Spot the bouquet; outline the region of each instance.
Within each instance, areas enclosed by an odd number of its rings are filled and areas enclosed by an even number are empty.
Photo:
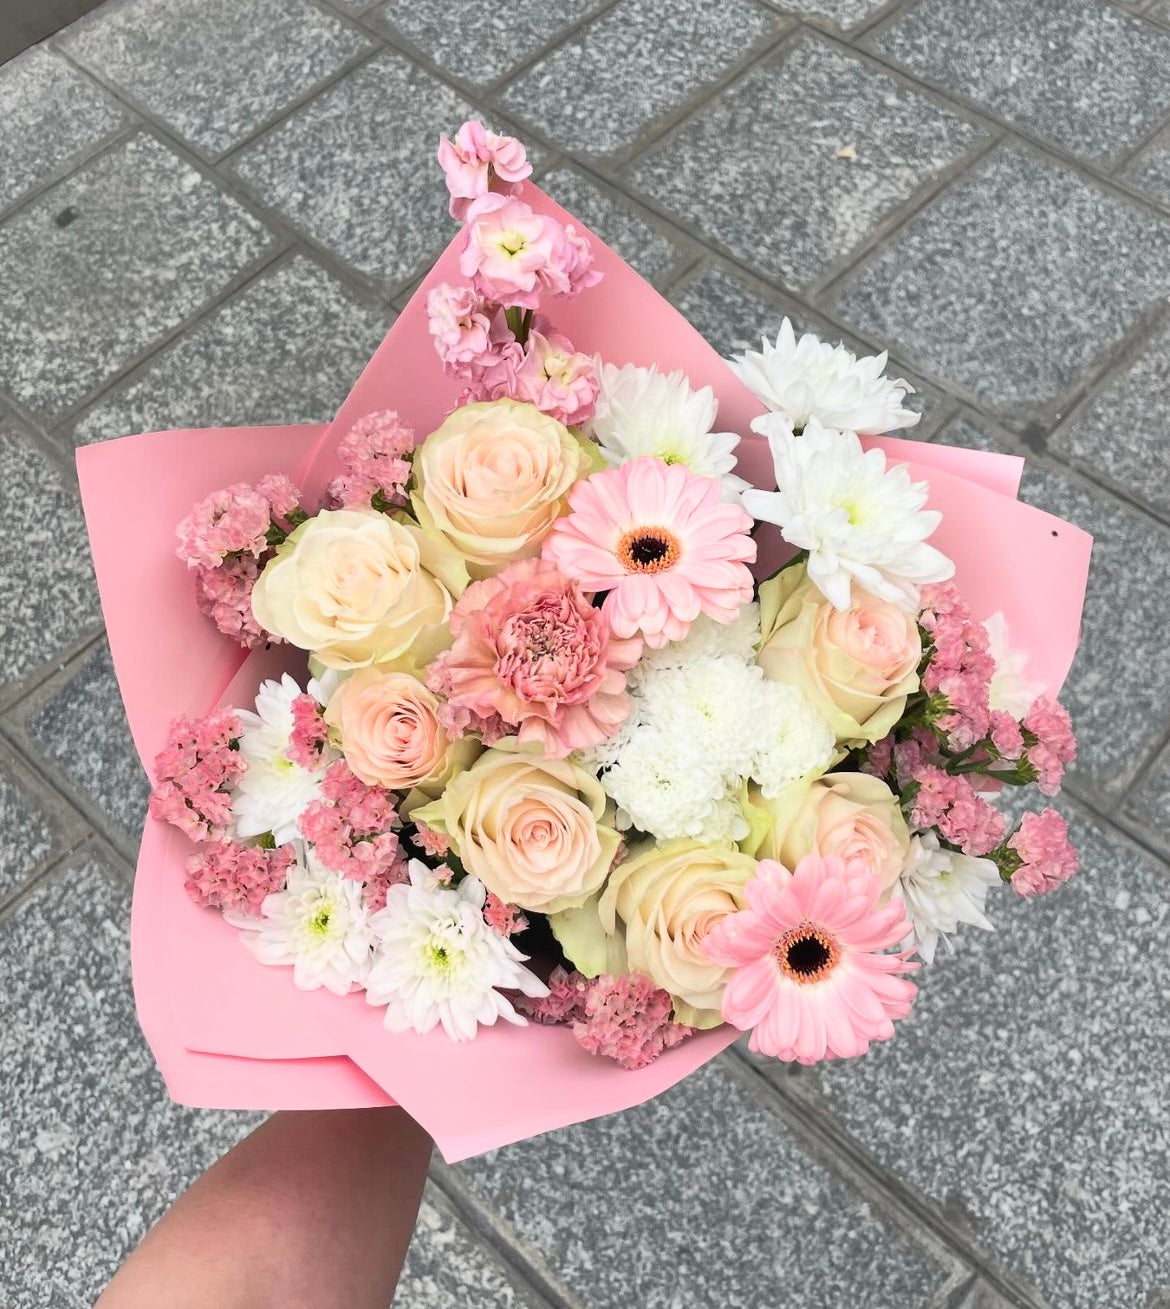
[[[78,461],[114,655],[133,730],[155,778],[135,893],[134,958],[140,1017],[175,1095],[207,1105],[403,1103],[453,1158],[647,1098],[748,1032],[754,1052],[801,1063],[861,1055],[911,1014],[920,969],[963,928],[991,929],[1000,888],[1028,897],[1057,888],[1077,867],[1063,819],[1051,807],[1009,824],[996,792],[1029,785],[1053,796],[1076,747],[1058,692],[1075,647],[1090,542],[1082,532],[1015,500],[1021,461],[885,437],[916,422],[906,382],[885,377],[885,355],[864,359],[783,326],[763,347],[721,362],[663,300],[529,183],[524,147],[469,121],[438,150],[459,232],[329,427],[159,434],[81,451]],[[129,522],[120,509],[127,484],[152,487],[150,510]]]

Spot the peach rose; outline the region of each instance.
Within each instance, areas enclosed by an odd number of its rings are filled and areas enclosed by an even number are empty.
[[[486,750],[467,771],[456,773],[438,800],[415,811],[413,818],[447,834],[463,867],[502,900],[521,909],[550,914],[581,905],[603,884],[621,841],[609,818],[605,794],[595,777],[566,760],[545,760],[502,744]]]
[[[324,510],[295,529],[262,571],[251,596],[254,616],[263,629],[313,653],[324,667],[349,669],[398,658],[424,636],[433,641],[448,615],[452,603],[449,591],[423,566],[424,539],[419,528],[371,510]]]
[[[672,995],[676,1020],[691,1026],[707,1028],[720,1024],[720,1001],[730,971],[707,958],[701,946],[706,935],[724,916],[746,908],[745,886],[756,874],[756,860],[738,850],[706,846],[691,839],[679,839],[658,846],[651,843],[637,847],[613,872],[597,906],[602,926],[612,936],[623,928],[629,969],[644,974]]]
[[[886,891],[893,887],[902,871],[909,851],[909,833],[896,797],[884,782],[867,774],[845,772],[798,780],[783,788],[775,799],[753,796],[754,801],[768,812],[773,822],[756,856],[761,859],[774,859],[792,870],[805,855],[836,856],[848,862],[859,862],[876,873]]]
[[[324,720],[336,731],[344,757],[355,775],[367,784],[406,792],[419,787],[425,791],[445,783],[457,768],[469,766],[477,746],[471,739],[452,743],[436,716],[439,700],[418,678],[407,672],[365,668],[344,680],[329,701]]]
[[[808,580],[803,564],[786,569],[760,587],[762,641],[758,661],[768,679],[798,686],[832,727],[839,743],[850,747],[884,737],[903,715],[908,696],[919,689],[917,669],[923,652],[916,617],[893,605],[854,588],[852,608],[841,612],[826,600],[817,587]]]
[[[445,535],[466,560],[472,577],[488,576],[509,562],[536,554],[545,535],[564,508],[566,494],[575,481],[589,470],[589,460],[582,445],[565,426],[529,404],[508,400],[468,404],[453,412],[418,448],[413,463],[415,486],[412,504],[421,524]]]

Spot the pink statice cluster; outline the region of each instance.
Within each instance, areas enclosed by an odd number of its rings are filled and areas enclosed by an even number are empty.
[[[393,867],[399,855],[399,839],[396,831],[397,815],[393,793],[382,788],[368,785],[357,778],[343,760],[330,765],[323,782],[322,798],[310,804],[299,819],[301,835],[313,844],[317,857],[325,867],[357,880],[370,881],[380,878]]]
[[[494,932],[504,937],[510,937],[526,930],[529,925],[528,920],[518,908],[505,902],[492,892],[487,892],[483,911],[485,920]]]
[[[922,764],[912,772],[913,779],[906,792],[912,796],[910,813],[912,825],[921,830],[934,828],[944,840],[967,855],[978,857],[988,854],[1001,843],[1006,829],[1006,820],[1002,812],[980,795],[967,776],[951,774],[934,765]]]
[[[241,554],[215,566],[200,566],[195,568],[196,602],[200,611],[211,619],[219,631],[246,649],[257,648],[272,640],[255,619],[252,609],[252,592],[260,572],[259,562],[250,554]]]
[[[924,590],[919,621],[932,645],[922,678],[923,688],[931,698],[931,716],[948,749],[957,752],[968,749],[987,735],[990,725],[989,693],[995,662],[989,651],[988,636],[983,624],[974,619],[953,583],[931,585]]]
[[[363,888],[363,902],[368,912],[373,913],[385,908],[387,900],[387,894],[391,887],[409,883],[408,861],[400,847],[390,863],[368,879]]]
[[[415,446],[415,432],[393,411],[380,411],[364,415],[338,443],[337,456],[342,471],[330,484],[326,493],[327,501],[335,507],[356,508],[372,507],[385,511],[405,503],[405,487],[411,472],[408,456]]]
[[[241,720],[232,712],[226,711],[197,720],[181,717],[172,724],[167,746],[155,758],[156,784],[150,796],[149,809],[151,816],[176,827],[196,842],[221,840],[228,835],[231,819],[231,788],[245,770],[245,765],[235,745],[242,733]]]
[[[1025,747],[1024,758],[1032,771],[1040,791],[1047,796],[1054,796],[1061,787],[1065,766],[1076,759],[1076,744],[1069,716],[1064,707],[1047,696],[1041,696],[1032,705],[1021,724]]]
[[[287,844],[271,849],[229,841],[215,841],[188,858],[185,889],[194,902],[200,906],[239,911],[258,917],[265,897],[284,889],[289,869],[294,861],[293,848]]]
[[[547,758],[564,758],[573,751],[601,743],[615,732],[631,711],[625,675],[637,662],[643,649],[639,638],[615,638],[604,613],[592,605],[578,585],[545,560],[529,559],[511,564],[496,576],[473,584],[461,597],[449,619],[454,644],[431,665],[427,685],[444,699],[438,714],[446,730],[455,737],[474,730],[487,744],[514,733],[521,743],[541,746]]]
[[[1025,814],[1016,833],[1010,838],[999,860],[1001,870],[1019,895],[1029,897],[1051,891],[1074,875],[1079,859],[1077,849],[1070,843],[1066,822],[1056,810],[1049,808],[1040,813]]]
[[[285,753],[290,761],[308,770],[314,770],[319,767],[328,739],[328,731],[322,707],[313,696],[303,693],[291,701],[292,728],[289,743]]]
[[[693,1029],[673,1021],[671,996],[642,974],[606,975],[591,979],[557,966],[548,978],[548,995],[538,999],[522,998],[517,1007],[540,1024],[569,1024],[578,1042],[590,1053],[613,1059],[626,1069],[634,1070],[646,1067],[664,1051],[674,1047],[693,1034]]]

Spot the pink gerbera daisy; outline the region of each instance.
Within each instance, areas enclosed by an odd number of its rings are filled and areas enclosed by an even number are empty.
[[[791,872],[772,860],[760,861],[756,876],[744,889],[750,908],[724,917],[708,934],[703,946],[710,959],[734,970],[726,986],[722,1004],[723,1019],[741,1030],[752,1030],[750,1050],[803,1064],[864,1054],[871,1042],[893,1036],[893,1019],[908,1015],[917,987],[899,974],[918,968],[903,955],[883,952],[909,935],[911,929],[899,900],[880,905],[881,885],[872,871],[837,858],[809,855]]]
[[[613,470],[597,473],[576,484],[569,496],[570,513],[557,521],[543,545],[543,555],[588,592],[607,592],[603,607],[614,634],[625,639],[640,632],[652,648],[683,638],[700,612],[721,623],[733,623],[742,604],[752,600],[753,579],[747,565],[755,559],[757,549],[749,534],[753,520],[740,506],[722,502],[720,482],[652,457],[638,457]]]

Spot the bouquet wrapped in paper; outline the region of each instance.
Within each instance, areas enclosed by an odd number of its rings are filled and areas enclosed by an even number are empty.
[[[155,782],[136,879],[131,942],[139,1018],[174,1098],[206,1107],[302,1108],[402,1104],[453,1159],[636,1103],[667,1088],[748,1031],[754,1051],[802,1063],[860,1055],[911,1018],[921,968],[961,930],[992,928],[997,895],[1045,893],[1073,874],[1077,858],[1055,809],[1008,823],[995,793],[1027,784],[1053,795],[1076,748],[1058,693],[1076,646],[1090,544],[1084,532],[1016,500],[1021,460],[888,437],[918,420],[885,365],[783,328],[759,350],[724,361],[649,285],[531,184],[523,146],[469,122],[438,150],[460,229],[328,426],[165,432],[84,449],[77,458],[111,647],[136,745]]]

